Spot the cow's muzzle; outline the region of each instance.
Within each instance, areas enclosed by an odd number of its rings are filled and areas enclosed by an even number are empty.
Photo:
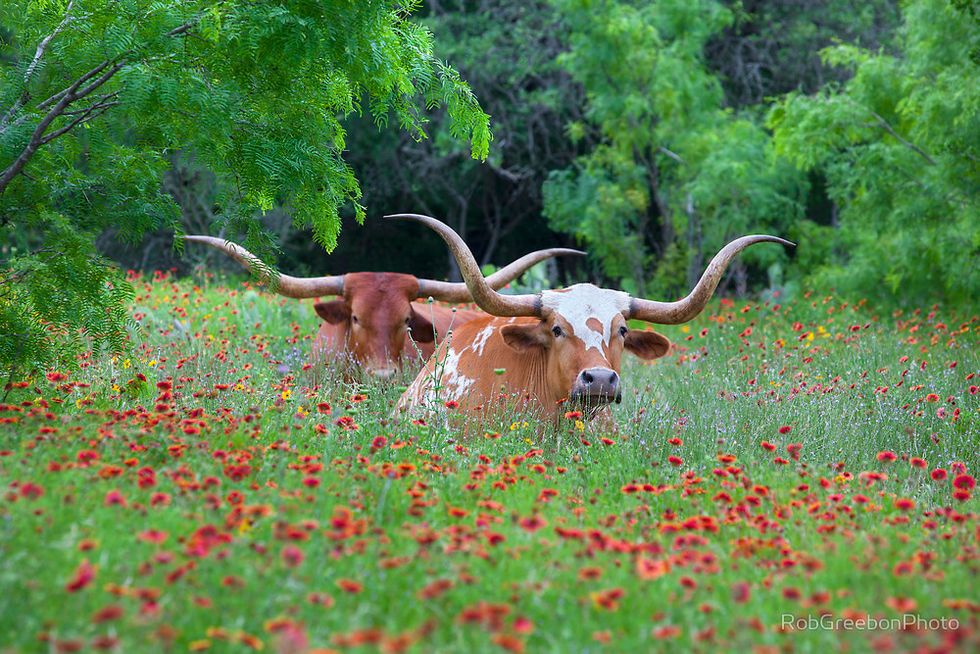
[[[622,400],[618,373],[608,368],[597,367],[586,369],[581,371],[573,384],[570,395],[571,400],[588,405],[607,404],[614,401],[619,404]]]
[[[376,368],[371,368],[367,370],[368,374],[377,379],[382,380],[390,380],[395,376],[397,369],[393,367],[380,367]]]

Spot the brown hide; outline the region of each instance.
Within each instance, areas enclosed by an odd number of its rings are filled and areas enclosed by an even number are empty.
[[[485,317],[472,320],[455,329],[449,342],[444,341],[401,398],[398,409],[435,408],[451,401],[458,405],[454,410],[471,415],[484,415],[509,406],[536,411],[542,419],[555,419],[567,410],[581,407],[568,401],[576,380],[583,370],[595,368],[620,372],[623,350],[627,349],[646,360],[665,355],[670,345],[666,338],[652,331],[619,333],[627,323],[621,315],[614,317],[612,326],[615,334],[601,349],[587,348],[583,340],[574,334],[571,325],[560,315],[554,314],[547,319]],[[590,413],[605,404],[606,400],[587,407]],[[440,389],[438,398],[433,392],[437,380]]]
[[[374,376],[385,378],[393,376],[407,361],[416,366],[430,356],[434,350],[433,336],[441,340],[450,328],[479,316],[479,312],[414,301],[419,291],[418,279],[410,275],[394,273],[348,273],[344,278],[344,296],[332,301],[316,303],[315,309],[323,321],[313,347],[314,358],[321,362],[355,363]]]

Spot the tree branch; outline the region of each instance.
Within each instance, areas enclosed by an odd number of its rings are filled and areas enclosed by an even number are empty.
[[[881,127],[903,145],[917,153],[926,160],[929,164],[934,165],[936,164],[935,160],[924,151],[914,144],[910,142],[897,133],[885,119],[875,111],[870,111],[871,115],[875,118],[880,127]]]
[[[14,162],[0,174],[0,195],[2,195],[12,179],[20,172],[41,146],[52,139],[45,140],[45,134],[52,122],[64,112],[71,103],[84,97],[103,84],[122,68],[124,62],[118,62],[110,67],[111,61],[107,60],[83,75],[63,91],[44,102],[41,106],[47,106],[48,102],[60,96],[57,102],[40,121],[32,134],[28,143]],[[79,87],[100,73],[100,77],[80,91]],[[73,121],[72,127],[82,121]],[[58,136],[66,131],[59,130]],[[103,113],[105,109],[101,109],[98,113]]]
[[[116,102],[98,103],[91,106],[84,111],[67,125],[51,133],[44,136],[41,141],[42,145],[46,144],[67,132],[78,125],[89,121],[102,114],[109,108],[121,104],[117,100]]]
[[[2,195],[12,179],[18,175],[41,146],[48,143],[79,125],[95,118],[120,102],[105,102],[119,93],[117,92],[104,95],[86,109],[67,112],[69,105],[78,100],[83,99],[102,86],[127,64],[132,51],[128,51],[113,59],[107,59],[85,73],[66,88],[43,101],[35,109],[39,111],[51,107],[38,124],[32,134],[28,143],[14,162],[0,173],[0,195]],[[28,70],[28,75],[32,74],[37,62],[43,54],[51,40],[69,21],[68,11],[72,8],[74,0],[70,0],[65,18],[56,30],[39,44],[35,58]],[[77,116],[66,125],[47,135],[47,130],[55,119],[63,115]],[[189,22],[167,32],[167,36],[175,36],[187,33],[196,22]]]
[[[181,35],[189,31],[196,23],[194,22],[188,22],[168,32],[167,35],[171,37]]]
[[[68,87],[57,93],[51,96],[36,106],[39,111],[63,99],[68,93],[76,91],[79,86],[106,69],[111,64],[111,60],[105,60],[100,64],[87,72]]]
[[[26,69],[24,76],[24,90],[18,99],[0,120],[0,131],[4,130],[14,116],[30,99],[29,82],[45,53],[50,43],[57,35],[71,21],[70,14],[74,4],[74,0],[70,0],[66,8],[64,17],[57,27],[47,36],[41,40],[38,45],[33,59]]]

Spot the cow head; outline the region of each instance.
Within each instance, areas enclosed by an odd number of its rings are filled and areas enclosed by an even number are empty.
[[[626,316],[629,308],[629,295],[620,291],[599,288],[590,284],[579,284],[568,288],[541,292],[541,318],[537,324],[513,324],[502,327],[501,334],[508,346],[519,351],[537,350],[545,355],[546,379],[553,397],[567,397],[571,401],[594,407],[613,401],[622,401],[620,376],[622,356],[625,350],[647,361],[665,355],[670,347],[669,339],[655,332],[629,329]]]
[[[403,355],[412,355],[405,351],[407,333],[416,342],[433,342],[435,335],[432,323],[418,311],[414,302],[419,294],[419,281],[415,276],[392,273],[348,273],[345,277],[343,297],[329,302],[321,302],[314,305],[315,312],[326,322],[341,327],[344,331],[344,341],[349,355],[369,374],[382,379],[391,378],[401,367]]]
[[[684,299],[674,302],[661,302],[632,297],[624,292],[583,284],[532,295],[501,295],[486,285],[470,250],[456,232],[436,219],[415,214],[401,214],[391,217],[408,219],[423,223],[438,233],[451,249],[474,300],[480,308],[492,315],[504,317],[538,317],[538,323],[517,322],[501,327],[501,336],[509,347],[521,350],[537,349],[545,352],[546,368],[545,375],[553,397],[564,397],[587,405],[596,406],[621,399],[622,387],[620,377],[622,352],[627,350],[644,359],[654,359],[667,353],[671,343],[657,332],[631,330],[626,322],[631,319],[660,324],[678,324],[691,320],[702,311],[719,283],[728,264],[742,249],[759,242],[775,242],[792,247],[796,245],[779,238],[765,235],[745,236],[729,243],[714,257],[692,292]]]
[[[369,373],[380,378],[391,378],[401,367],[408,330],[416,342],[432,342],[435,336],[433,325],[418,309],[412,300],[428,298],[447,303],[468,303],[473,301],[466,284],[418,278],[410,275],[393,273],[350,273],[343,275],[302,278],[276,273],[240,245],[210,236],[186,235],[184,241],[201,243],[222,251],[259,276],[261,280],[278,293],[291,298],[317,298],[325,296],[340,296],[337,300],[315,304],[315,311],[325,322],[343,327],[343,342],[349,356]],[[581,251],[562,248],[551,248],[532,252],[512,262],[486,278],[480,275],[482,282],[492,289],[499,289],[518,277],[535,264],[555,256],[584,255]]]

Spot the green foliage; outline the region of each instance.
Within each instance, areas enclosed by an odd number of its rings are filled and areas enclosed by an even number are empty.
[[[324,371],[302,369],[317,329],[310,302],[289,302],[242,287],[160,277],[139,279],[143,348],[130,360],[99,357],[84,369],[14,391],[0,409],[0,624],[4,654],[77,651],[149,654],[331,651],[440,653],[569,652],[872,652],[886,641],[899,651],[978,651],[975,598],[978,491],[957,496],[955,465],[978,476],[980,415],[970,373],[980,368],[979,319],[925,306],[894,319],[871,306],[822,297],[773,305],[715,303],[692,324],[664,328],[679,348],[651,365],[623,356],[623,403],[613,406],[619,433],[567,419],[557,427],[518,411],[463,432],[446,427],[440,414],[419,425],[392,410],[400,392],[390,386],[353,386]],[[815,612],[888,619],[891,626],[872,629],[784,629],[781,615]],[[896,626],[899,599],[921,619],[957,619],[959,631]],[[94,567],[87,585],[70,586],[85,559]],[[612,588],[623,595],[617,605],[599,604]],[[361,592],[345,592],[342,580],[357,581]],[[643,561],[663,563],[647,575]],[[933,469],[951,473],[934,482]],[[899,497],[916,505],[901,511]]]
[[[691,282],[709,256],[731,237],[760,229],[781,232],[802,213],[802,195],[807,187],[799,174],[773,156],[766,133],[755,122],[723,108],[723,93],[717,77],[706,67],[703,53],[708,40],[731,22],[731,14],[715,1],[637,3],[599,0],[555,2],[563,10],[570,33],[570,50],[559,60],[573,78],[583,85],[587,96],[586,122],[569,127],[572,138],[593,133],[599,144],[577,160],[572,168],[552,173],[545,187],[545,212],[554,228],[576,233],[602,261],[606,274],[640,293],[651,278],[659,292],[676,292]],[[676,258],[681,251],[687,252],[687,280],[676,278]],[[754,256],[782,256],[767,251]]]
[[[87,234],[75,232],[69,221],[53,214],[47,222],[51,230],[49,239],[56,247],[43,247],[25,254],[12,253],[0,285],[0,360],[10,366],[9,373],[13,374],[15,368],[44,369],[51,366],[70,367],[74,365],[74,356],[93,342],[118,351],[125,347],[132,320],[127,315],[133,296],[132,287],[116,276],[112,267],[91,253],[91,239]]]
[[[446,106],[450,136],[470,140],[472,157],[486,159],[490,143],[489,119],[457,71],[434,57],[431,33],[408,18],[419,3],[389,0],[369,2],[283,0],[264,3],[167,0],[150,4],[138,1],[32,2],[5,2],[0,10],[4,34],[0,90],[0,242],[21,241],[17,252],[6,250],[0,266],[13,272],[6,279],[30,286],[62,279],[57,272],[42,282],[51,264],[36,260],[35,249],[56,252],[75,265],[77,279],[119,288],[124,282],[94,255],[94,237],[108,227],[135,241],[150,227],[177,226],[177,206],[161,189],[161,178],[174,150],[188,150],[217,177],[216,215],[225,230],[246,232],[248,245],[267,255],[271,240],[262,234],[259,215],[281,205],[289,209],[295,227],[309,227],[316,242],[329,250],[336,246],[342,207],[351,207],[358,222],[366,216],[358,183],[343,155],[346,144],[344,117],[368,111],[377,125],[393,122],[416,139],[424,139],[427,110]],[[64,334],[92,325],[44,304],[9,307],[4,304],[1,314],[17,321],[0,323],[2,334],[33,334],[23,343],[40,343],[39,325],[51,324]],[[0,360],[4,365],[33,366],[56,361],[41,350],[24,347],[16,358]],[[93,311],[116,310],[114,295],[100,286],[78,296],[94,302]],[[46,297],[41,287],[4,290],[2,303],[37,300]],[[97,341],[103,340],[99,331],[87,331]]]
[[[734,20],[708,41],[706,54],[710,68],[719,75],[729,106],[738,107],[766,106],[770,98],[795,90],[812,94],[825,85],[845,81],[849,76],[848,71],[833,67],[822,60],[818,52],[836,43],[853,43],[869,49],[888,46],[900,19],[899,3],[894,0],[728,0],[722,0],[732,13]]]
[[[978,68],[968,55],[980,42],[980,28],[948,3],[940,0],[919,0],[906,5],[899,56],[870,52],[851,46],[832,47],[823,54],[828,62],[853,69],[854,77],[840,88],[829,88],[812,97],[792,93],[779,102],[769,114],[776,150],[801,168],[820,171],[826,176],[829,196],[840,206],[840,230],[829,234],[837,254],[812,271],[814,283],[873,298],[893,300],[903,304],[941,300],[975,306],[980,291],[980,88],[977,84]]]

